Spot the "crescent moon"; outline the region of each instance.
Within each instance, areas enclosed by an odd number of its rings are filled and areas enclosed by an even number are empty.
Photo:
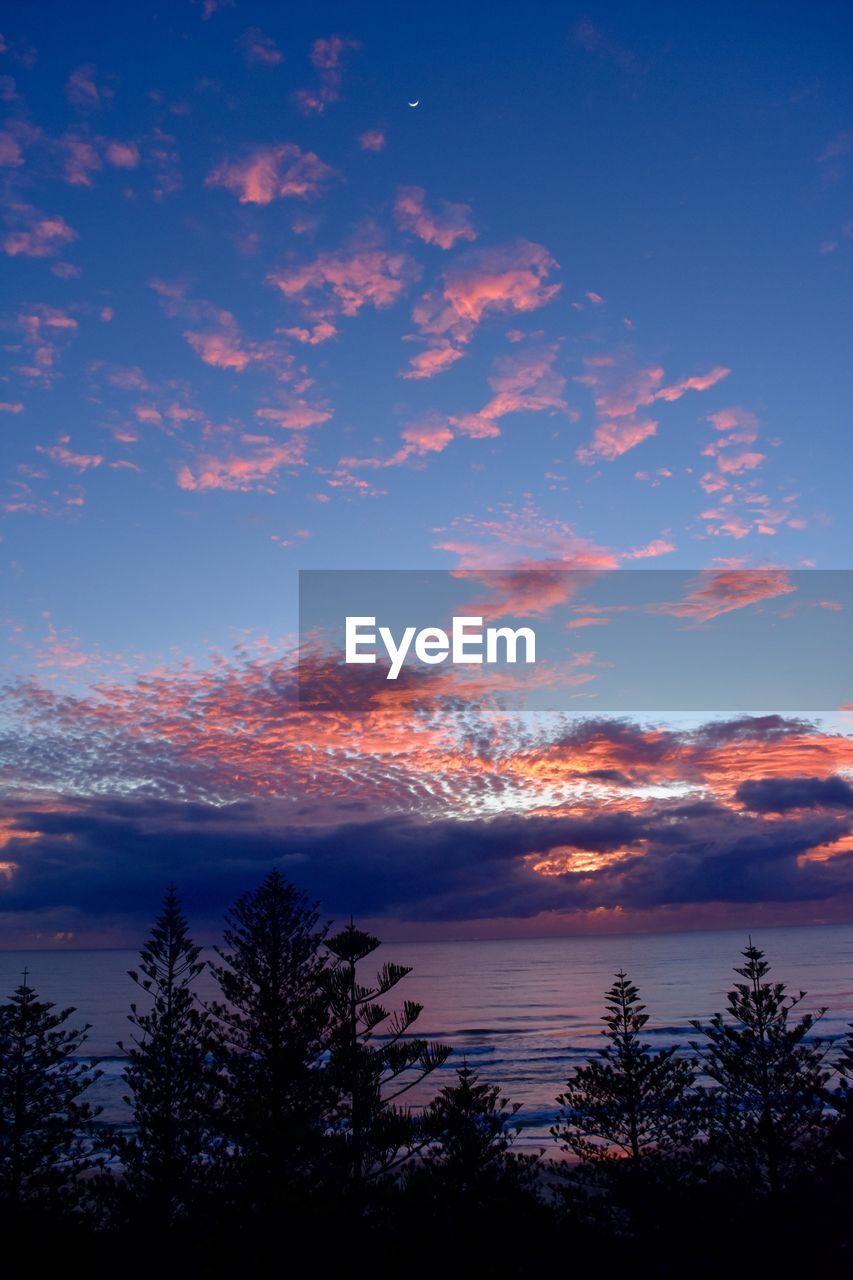
[[[416,108],[419,104],[419,99],[407,103],[410,108]]]

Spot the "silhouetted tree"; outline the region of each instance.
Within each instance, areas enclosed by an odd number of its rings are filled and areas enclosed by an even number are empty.
[[[401,1011],[390,1012],[381,1001],[412,969],[391,962],[384,964],[372,985],[364,985],[358,980],[357,967],[381,945],[377,938],[356,928],[352,922],[325,943],[336,962],[326,978],[333,1023],[329,1074],[336,1091],[335,1134],[345,1142],[347,1174],[352,1186],[359,1189],[365,1179],[390,1172],[427,1141],[419,1123],[409,1110],[397,1105],[399,1099],[447,1060],[450,1048],[408,1034],[424,1006],[406,999]]]
[[[240,1162],[240,1179],[251,1195],[267,1200],[280,1194],[282,1188],[308,1176],[316,1161],[328,1105],[327,1080],[322,1065],[328,1021],[324,980],[326,961],[322,946],[326,931],[315,905],[276,870],[272,870],[256,889],[243,895],[227,914],[223,949],[217,948],[222,964],[213,968],[225,1001],[212,1006],[220,1027],[225,1081],[223,1111],[225,1133]]]
[[[131,1093],[125,1099],[132,1109],[134,1131],[131,1137],[118,1138],[117,1149],[125,1169],[125,1185],[140,1210],[157,1223],[167,1226],[188,1213],[207,1174],[214,1149],[212,1130],[217,1084],[210,1061],[212,1030],[210,1016],[200,1003],[193,988],[204,968],[199,947],[192,943],[174,886],[169,887],[150,937],[141,950],[139,970],[128,973],[151,1003],[145,1012],[132,1003],[129,1020],[137,1030],[129,1047],[119,1044],[130,1060],[123,1077]]]
[[[23,980],[6,1003],[0,1005],[0,1205],[11,1215],[26,1209],[48,1209],[52,1215],[72,1207],[78,1191],[79,1176],[100,1162],[94,1153],[93,1122],[100,1109],[91,1107],[82,1095],[102,1072],[77,1058],[90,1026],[71,1028],[65,1025],[74,1008],[58,1010],[53,1003],[39,1000],[24,971]]]
[[[694,1020],[691,1025],[704,1034],[704,1044],[694,1043],[700,1068],[714,1083],[710,1091],[710,1154],[732,1175],[755,1188],[777,1196],[794,1175],[810,1168],[816,1153],[818,1138],[824,1135],[829,1073],[824,1064],[828,1046],[808,1038],[825,1009],[791,1018],[806,994],[788,995],[785,983],[764,981],[770,969],[763,952],[750,941],[742,953],[745,963],[734,971],[743,978],[728,994],[728,1022],[722,1013],[716,1013],[707,1025]]]
[[[469,1210],[479,1200],[490,1198],[497,1189],[515,1190],[531,1186],[535,1175],[536,1157],[516,1155],[511,1149],[522,1127],[513,1121],[521,1105],[502,1096],[499,1086],[487,1083],[466,1063],[456,1070],[454,1083],[444,1086],[426,1109],[423,1118],[423,1129],[430,1139],[422,1157],[433,1189],[452,1197],[463,1197]]]
[[[575,1070],[559,1098],[560,1122],[551,1129],[563,1148],[585,1162],[596,1163],[627,1159],[633,1166],[649,1156],[666,1157],[683,1150],[690,1140],[696,1110],[693,1095],[694,1069],[688,1061],[677,1056],[675,1046],[656,1050],[641,1037],[649,1018],[636,987],[622,970],[605,996],[606,1008],[602,1033],[606,1042],[593,1060]]]

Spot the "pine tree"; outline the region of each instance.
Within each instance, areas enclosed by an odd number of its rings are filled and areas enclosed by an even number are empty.
[[[320,923],[317,907],[273,869],[256,889],[243,895],[227,914],[223,949],[216,948],[223,963],[213,969],[225,1001],[212,1006],[219,1024],[225,1081],[223,1114],[225,1133],[240,1163],[240,1180],[250,1196],[266,1200],[312,1174],[321,1143],[328,1102],[322,1059],[326,1046],[327,1012],[323,981],[327,962],[321,947],[327,930]]]
[[[6,1003],[0,1005],[0,1203],[8,1211],[49,1208],[52,1214],[72,1207],[79,1190],[78,1177],[101,1162],[94,1153],[93,1121],[101,1108],[92,1108],[82,1095],[103,1073],[77,1058],[90,1026],[72,1028],[65,1025],[74,1008],[58,1010],[52,1002],[40,1001],[24,970],[23,980]]]
[[[710,1152],[735,1177],[776,1197],[796,1174],[811,1167],[817,1139],[824,1132],[829,1072],[824,1065],[828,1046],[808,1038],[825,1009],[791,1018],[806,994],[788,995],[785,983],[764,981],[770,969],[763,952],[750,941],[742,953],[745,963],[734,971],[743,978],[728,994],[728,1021],[718,1011],[706,1025],[694,1020],[691,1024],[706,1037],[703,1044],[693,1043],[701,1070],[714,1082],[711,1089]]]
[[[689,1062],[676,1056],[676,1047],[654,1050],[641,1036],[649,1019],[636,987],[622,970],[607,993],[602,1036],[607,1040],[594,1059],[574,1071],[558,1101],[561,1108],[561,1121],[551,1131],[565,1149],[587,1164],[626,1159],[634,1166],[650,1157],[669,1157],[686,1148],[692,1128],[694,1070]]]
[[[350,1184],[357,1196],[365,1180],[387,1174],[427,1141],[414,1115],[397,1104],[399,1099],[445,1062],[451,1049],[408,1034],[424,1006],[406,999],[401,1011],[390,1012],[381,1001],[412,969],[389,962],[382,967],[372,985],[364,985],[358,980],[357,967],[381,945],[377,938],[350,925],[325,942],[336,962],[326,979],[333,1025],[330,1075],[337,1097],[335,1133],[344,1138],[346,1149],[345,1165]]]
[[[140,955],[139,970],[128,974],[145,994],[149,1005],[145,1012],[132,1003],[129,1020],[136,1029],[131,1046],[120,1045],[130,1060],[123,1077],[130,1093],[125,1099],[133,1111],[134,1134],[116,1143],[125,1171],[125,1185],[139,1209],[160,1225],[170,1225],[189,1212],[209,1170],[214,1144],[212,1128],[217,1086],[210,1060],[212,1029],[210,1016],[199,1002],[194,987],[204,968],[199,947],[192,943],[174,886],[170,885],[163,899],[162,910]]]
[[[517,1156],[511,1148],[522,1127],[513,1121],[521,1105],[502,1096],[499,1086],[486,1083],[466,1062],[456,1070],[454,1083],[444,1086],[425,1111],[422,1125],[430,1140],[423,1157],[430,1181],[439,1193],[463,1199],[468,1208],[494,1194],[497,1189],[518,1190],[530,1185],[535,1175],[536,1156]]]

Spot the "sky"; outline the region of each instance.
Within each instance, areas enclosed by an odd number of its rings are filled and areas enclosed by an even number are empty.
[[[853,920],[853,745],[846,702],[803,709],[802,698],[751,707],[739,692],[718,715],[686,694],[682,712],[595,706],[613,620],[554,587],[572,571],[681,570],[669,615],[701,629],[705,653],[734,611],[743,619],[731,672],[767,667],[762,630],[797,614],[791,681],[837,663],[844,590],[829,592],[806,628],[794,585],[814,570],[848,571],[853,239],[853,12],[835,4],[484,5],[284,5],[238,0],[72,5],[7,6],[0,29],[0,254],[5,282],[0,310],[0,768],[0,946],[121,945],[138,941],[172,877],[202,936],[213,937],[226,903],[276,863],[338,918],[354,913],[386,937],[485,937]],[[298,682],[298,574],[317,569],[503,574],[504,602],[569,628],[573,647],[555,681],[572,695],[538,715],[493,698],[493,690],[410,674],[389,692],[328,664]]]

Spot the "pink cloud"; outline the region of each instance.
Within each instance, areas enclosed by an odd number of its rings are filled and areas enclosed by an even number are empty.
[[[14,402],[0,401],[0,412],[4,412],[13,414],[17,414],[23,411],[24,405],[20,402]]]
[[[436,211],[427,210],[425,189],[416,186],[399,187],[394,207],[395,218],[399,227],[410,232],[428,244],[434,244],[446,250],[451,249],[458,240],[474,241],[477,234],[470,222],[470,205],[440,201]]]
[[[275,66],[283,62],[284,56],[273,39],[257,28],[248,28],[241,37],[239,43],[242,48],[246,62],[250,65]]]
[[[543,246],[523,239],[498,247],[470,251],[457,257],[443,275],[440,291],[425,294],[413,309],[413,319],[421,335],[430,340],[427,352],[410,361],[413,372],[403,376],[423,378],[442,371],[454,363],[447,347],[451,345],[458,350],[471,340],[479,324],[489,315],[534,311],[551,301],[560,291],[560,283],[546,283],[548,275],[559,266]]]
[[[657,433],[658,423],[652,419],[639,420],[627,417],[625,420],[607,421],[600,424],[595,430],[590,444],[577,449],[578,460],[585,464],[590,464],[599,459],[612,461]]]
[[[377,153],[382,151],[386,144],[386,136],[384,131],[380,129],[372,129],[366,131],[359,136],[359,145],[362,150]]]
[[[406,252],[389,251],[370,243],[335,252],[324,252],[305,264],[283,267],[270,273],[266,280],[278,288],[285,296],[301,303],[316,320],[336,314],[354,317],[365,304],[381,309],[397,302],[409,285],[420,276],[420,267]]]
[[[657,538],[642,546],[638,547],[625,552],[623,558],[629,560],[652,558],[674,552],[676,548],[673,543],[663,538]]]
[[[309,329],[300,327],[286,328],[280,331],[285,335],[301,343],[311,345],[317,345],[337,336],[337,329],[335,325],[327,321],[320,321]]]
[[[90,455],[74,452],[67,447],[70,443],[70,437],[66,435],[61,437],[56,445],[50,446],[35,445],[36,450],[62,466],[71,468],[79,472],[98,467],[104,462],[103,456],[99,454]]]
[[[302,152],[296,144],[288,143],[272,147],[257,149],[242,161],[225,162],[213,170],[204,181],[207,186],[220,186],[237,194],[240,202],[266,205],[277,199],[315,199],[337,174],[313,152]]]
[[[9,256],[21,255],[38,258],[48,257],[59,253],[60,249],[77,238],[77,233],[59,216],[45,216],[29,206],[18,205],[11,208],[11,212],[17,221],[24,223],[22,229],[11,231],[2,242],[3,251]]]
[[[408,424],[400,433],[404,444],[388,458],[362,458],[344,457],[340,459],[339,467],[348,469],[371,468],[384,468],[402,465],[415,459],[420,459],[428,455],[442,452],[453,440],[454,434],[446,421],[438,415],[432,414]]]
[[[206,21],[210,19],[215,13],[225,9],[234,7],[236,0],[203,0],[203,7],[202,18]]]
[[[743,428],[756,429],[758,421],[754,413],[736,406],[723,409],[707,415],[706,419],[719,431],[729,431],[735,428]]]
[[[649,606],[650,611],[690,619],[697,622],[705,622],[731,611],[790,594],[796,590],[789,580],[787,569],[775,568],[748,570],[734,568],[701,571],[698,577],[691,582],[684,598],[679,602]]]
[[[187,298],[183,283],[152,280],[151,286],[160,298],[163,308],[169,316],[189,320],[195,327],[184,331],[184,337],[203,362],[213,367],[241,372],[252,366],[263,368],[281,381],[289,380],[292,375],[292,357],[275,341],[258,342],[246,337],[231,312],[203,299]]]
[[[318,81],[315,88],[298,90],[294,95],[294,99],[299,109],[306,115],[323,113],[326,107],[339,100],[342,80],[342,61],[346,52],[360,49],[360,42],[334,35],[327,38],[317,39],[313,44],[310,57],[312,64],[317,72]]]
[[[638,369],[627,368],[625,356],[608,355],[584,358],[585,372],[574,379],[591,390],[599,423],[589,444],[578,448],[577,457],[582,463],[589,464],[599,459],[613,460],[657,433],[658,422],[653,418],[638,416],[638,411],[658,401],[673,402],[690,390],[706,391],[731,372],[720,365],[705,374],[689,377],[668,386],[661,386],[665,371],[657,365]]]
[[[442,340],[435,345],[424,349],[410,360],[408,369],[402,372],[400,376],[405,379],[426,379],[443,372],[458,360],[462,358],[464,353],[448,340]]]
[[[18,140],[9,129],[4,129],[0,134],[0,167],[16,167],[22,165],[24,161],[22,148]]]
[[[241,455],[233,453],[223,458],[207,454],[200,455],[193,466],[183,465],[179,470],[177,479],[179,487],[187,491],[204,491],[221,490],[246,492],[258,488],[272,493],[279,471],[284,467],[299,466],[304,464],[305,436],[296,434],[284,443],[275,443],[268,437],[245,434],[242,438],[243,443],[255,446],[250,453]]]
[[[745,451],[738,454],[721,454],[718,458],[718,468],[724,474],[738,474],[748,470],[752,470],[760,466],[766,456],[759,452],[751,452]]]
[[[256,410],[256,416],[262,420],[271,422],[283,429],[302,430],[324,423],[332,417],[332,411],[323,405],[312,404],[299,397],[293,397],[286,407],[264,407]]]
[[[140,155],[137,144],[132,142],[111,141],[106,144],[105,153],[108,163],[115,167],[123,169],[134,169],[139,165]]]
[[[66,83],[66,94],[70,102],[77,106],[90,108],[101,106],[102,100],[113,97],[113,92],[111,88],[96,83],[94,65],[86,64],[78,67],[71,73]]]
[[[67,136],[61,143],[64,153],[64,168],[66,181],[71,185],[92,186],[91,174],[102,169],[102,160],[95,147],[90,141],[76,136]]]
[[[496,373],[488,379],[494,395],[478,413],[451,418],[452,423],[461,433],[480,438],[500,435],[498,421],[505,416],[518,412],[565,412],[568,407],[563,397],[565,378],[554,370],[553,366],[558,349],[553,346],[536,351],[527,351],[498,360]]]
[[[678,399],[689,390],[703,391],[712,387],[730,374],[731,370],[722,366],[717,366],[705,374],[689,377],[682,380],[657,392],[655,398],[667,401],[674,401]]]
[[[414,317],[419,329],[426,334],[451,335],[456,341],[467,342],[484,316],[494,313],[530,312],[550,302],[560,291],[560,284],[546,284],[547,277],[559,265],[542,245],[521,240],[495,248],[470,251],[458,258],[444,273],[440,295],[426,295],[415,308]]]
[[[618,559],[612,552],[581,537],[563,520],[544,516],[531,502],[519,511],[504,503],[490,510],[486,517],[462,516],[454,520],[449,530],[436,530],[441,539],[435,544],[438,549],[451,552],[457,556],[461,569],[506,569],[508,564],[521,569],[576,568],[618,568]]]

